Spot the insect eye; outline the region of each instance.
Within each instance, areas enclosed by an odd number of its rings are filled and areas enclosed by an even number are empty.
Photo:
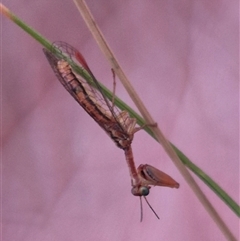
[[[141,195],[142,196],[147,196],[149,193],[150,192],[148,187],[146,187],[142,186],[142,188],[141,186],[139,190]]]

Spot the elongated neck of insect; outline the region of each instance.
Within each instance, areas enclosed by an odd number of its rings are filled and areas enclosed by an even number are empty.
[[[124,150],[125,152],[126,159],[130,174],[131,178],[132,178],[133,186],[137,185],[139,183],[139,179],[135,165],[133,155],[131,146],[128,147],[128,148]]]

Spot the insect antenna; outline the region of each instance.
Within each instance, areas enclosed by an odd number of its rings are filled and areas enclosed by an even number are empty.
[[[145,200],[149,207],[157,218],[158,219],[160,219],[156,212],[155,211],[150,204],[145,196],[143,196]],[[142,209],[143,211],[142,206],[142,202],[141,197],[140,195],[141,209],[141,220],[142,222],[143,214]]]
[[[143,211],[142,200],[142,196],[140,196],[140,222],[142,222],[143,218]]]

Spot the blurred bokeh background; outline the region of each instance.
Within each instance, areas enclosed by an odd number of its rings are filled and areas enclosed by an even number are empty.
[[[2,17],[2,74],[3,166],[2,177],[3,201],[3,240],[25,241],[76,240],[196,240],[226,240],[162,149],[152,138],[143,131],[136,134],[133,143],[133,151],[137,165],[148,163],[167,173],[180,183],[180,189],[152,188],[148,200],[160,217],[158,221],[144,202],[144,221],[140,223],[140,208],[139,199],[131,195],[130,179],[123,151],[118,149],[98,125],[92,120],[59,83],[43,54],[41,46],[11,21]],[[87,2],[101,29],[129,78],[157,123],[169,140],[173,143],[227,191],[234,200],[239,200],[239,109],[238,6],[236,1],[188,1],[114,1],[100,0]],[[43,0],[39,1],[19,0],[8,0],[4,4],[18,16],[51,41],[62,40],[72,45],[81,51],[96,77],[111,89],[113,81],[110,66],[98,48],[72,1]],[[195,178],[201,187],[237,238],[239,230],[239,220],[227,206],[199,180]],[[117,94],[131,106],[135,107],[119,81],[117,81]]]

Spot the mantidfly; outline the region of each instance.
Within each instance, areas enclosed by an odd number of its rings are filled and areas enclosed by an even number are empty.
[[[52,68],[60,82],[65,88],[84,109],[105,131],[115,143],[120,148],[124,150],[131,178],[132,194],[140,197],[141,211],[141,222],[143,217],[142,206],[142,201],[141,197],[143,196],[150,208],[159,220],[158,216],[151,206],[146,198],[150,191],[151,186],[162,186],[174,188],[179,188],[179,184],[172,178],[168,175],[154,167],[147,164],[143,165],[141,164],[136,170],[131,145],[134,135],[139,130],[143,127],[136,127],[136,119],[130,117],[127,111],[121,111],[114,105],[114,94],[112,99],[113,103],[110,103],[103,93],[100,85],[94,76],[81,53],[67,43],[61,42],[55,42],[52,47],[51,51],[44,49],[43,50]],[[79,68],[75,63],[76,59],[80,64],[80,69],[85,74],[91,79],[92,83],[90,84],[76,73],[76,68]]]

